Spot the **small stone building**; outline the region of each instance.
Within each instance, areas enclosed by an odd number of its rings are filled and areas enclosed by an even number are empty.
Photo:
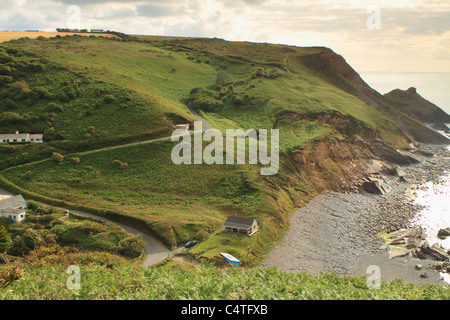
[[[251,218],[246,218],[234,216],[228,216],[228,217],[223,226],[223,232],[228,232],[247,235],[250,236],[254,234],[254,233],[258,231],[258,225],[256,220]]]

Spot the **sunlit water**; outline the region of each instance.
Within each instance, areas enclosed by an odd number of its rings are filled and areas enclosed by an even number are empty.
[[[443,239],[439,239],[437,235],[440,229],[450,228],[450,212],[449,208],[450,204],[450,171],[441,177],[440,183],[430,182],[419,187],[416,193],[417,195],[415,201],[416,204],[423,206],[423,208],[412,221],[413,226],[420,226],[426,231],[426,239],[430,245],[437,243],[447,250],[450,250],[450,237]],[[441,274],[446,282],[450,283],[450,274]]]

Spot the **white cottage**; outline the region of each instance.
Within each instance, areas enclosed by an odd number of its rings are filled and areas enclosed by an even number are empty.
[[[250,236],[254,234],[254,233],[258,231],[258,225],[256,220],[251,218],[247,218],[232,216],[228,216],[228,217],[224,224],[223,225],[223,232],[228,232],[233,233],[244,234]]]
[[[26,216],[27,205],[27,201],[20,195],[14,196],[1,200],[0,201],[0,217],[11,218],[13,221],[18,222],[25,220]]]
[[[21,133],[18,131],[16,131],[15,134],[0,134],[0,143],[19,142],[44,143],[43,142],[43,134],[37,134]]]

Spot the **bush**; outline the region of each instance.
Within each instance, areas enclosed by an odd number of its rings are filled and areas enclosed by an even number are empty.
[[[63,112],[64,110],[64,108],[60,105],[53,102],[50,102],[48,105],[48,110],[51,112]]]
[[[1,66],[0,67],[0,75],[11,75],[11,71],[12,72],[10,67],[5,65]]]
[[[21,94],[25,92],[29,92],[30,90],[28,84],[23,80],[21,80],[10,85],[10,91],[17,94]]]
[[[25,175],[28,180],[30,180],[34,175],[34,173],[30,170],[25,174],[27,175]]]
[[[216,112],[220,110],[223,106],[223,102],[220,100],[220,96],[218,92],[210,90],[203,88],[196,88],[191,90],[191,94],[188,101],[196,111],[201,110],[207,112]]]
[[[220,86],[224,86],[230,82],[231,82],[232,79],[230,74],[226,71],[222,70],[220,70],[217,75],[216,80],[216,85]]]
[[[8,55],[9,54],[4,53],[0,53],[0,62],[1,64],[5,64],[11,62],[13,62],[13,58]]]
[[[139,257],[143,252],[144,247],[144,243],[140,238],[139,236],[131,236],[129,237],[121,240],[118,245],[118,253],[127,257],[136,258],[134,257]]]
[[[33,92],[37,98],[51,99],[51,95],[48,89],[40,86],[33,89]]]
[[[0,75],[0,85],[3,85],[11,83],[13,79],[11,76]]]
[[[207,232],[204,230],[199,230],[195,235],[195,239],[200,240],[198,241],[202,241],[208,238],[209,236],[208,232]]]
[[[64,156],[57,152],[53,152],[52,154],[52,158],[55,162],[62,163],[64,159]]]
[[[118,166],[119,166],[120,169],[124,169],[128,167],[128,163],[127,162],[123,162],[119,160],[114,160],[113,163]]]
[[[114,103],[117,99],[113,95],[109,94],[110,95],[106,95],[104,98],[104,102],[107,104],[111,104]]]

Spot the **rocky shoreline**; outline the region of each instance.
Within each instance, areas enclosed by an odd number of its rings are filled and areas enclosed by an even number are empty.
[[[406,255],[389,258],[389,253],[385,240],[379,235],[412,228],[411,221],[423,207],[414,203],[415,192],[418,186],[430,181],[436,183],[450,167],[450,153],[446,146],[420,145],[419,148],[412,150],[406,154],[414,159],[415,164],[399,167],[379,165],[373,171],[362,190],[357,193],[342,193],[332,192],[319,195],[293,214],[290,221],[290,227],[284,238],[269,254],[260,267],[277,267],[284,272],[306,272],[314,275],[317,271],[326,272],[334,272],[341,275],[366,275],[369,266],[375,265],[380,268],[382,281],[390,281],[400,279],[419,285],[427,283],[443,283],[440,272],[448,269],[436,267],[437,263],[432,259],[420,260]]]

